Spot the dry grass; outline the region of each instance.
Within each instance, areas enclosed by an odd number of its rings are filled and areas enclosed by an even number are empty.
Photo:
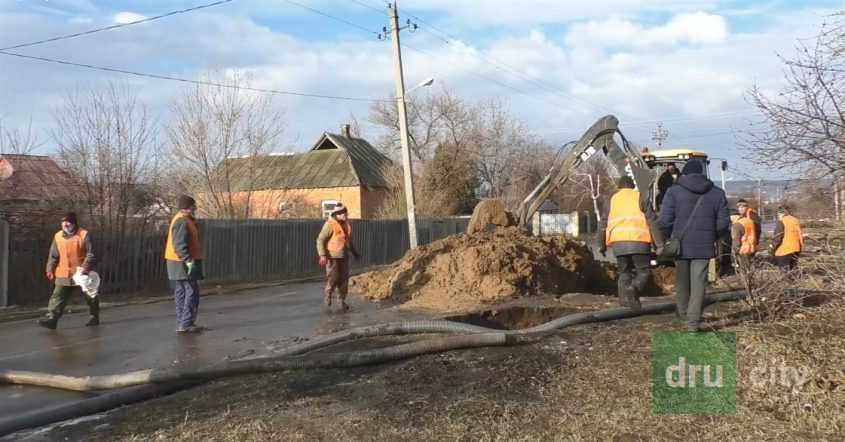
[[[230,379],[111,413],[105,420],[109,427],[91,432],[100,422],[86,423],[50,435],[54,438],[84,436],[88,440],[245,441],[286,440],[457,440],[506,441],[537,440],[803,440],[842,440],[845,425],[845,298],[830,295],[826,304],[779,311],[775,316],[758,316],[760,303],[737,303],[718,307],[715,314],[710,313],[711,325],[725,318],[742,318],[743,322],[724,330],[737,332],[737,411],[731,415],[653,415],[651,395],[651,337],[654,332],[681,329],[669,316],[584,326],[535,344],[518,347],[485,349],[428,356],[385,366],[355,369],[286,373]],[[754,373],[791,366],[805,377],[798,382],[778,384],[755,382]]]

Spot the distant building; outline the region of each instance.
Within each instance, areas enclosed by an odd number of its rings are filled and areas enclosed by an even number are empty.
[[[66,204],[79,194],[80,187],[77,181],[51,158],[46,156],[2,154],[0,158],[0,217],[10,223],[14,232],[19,236],[37,232],[46,227],[57,227],[62,212],[67,210]]]
[[[373,219],[389,194],[389,184],[385,173],[395,165],[388,157],[378,151],[366,140],[352,136],[347,125],[340,134],[324,133],[308,152],[293,154],[275,155],[227,160],[222,167],[228,167],[232,191],[239,202],[249,199],[250,218],[304,218],[327,217],[337,202],[343,202],[348,208],[350,218]]]

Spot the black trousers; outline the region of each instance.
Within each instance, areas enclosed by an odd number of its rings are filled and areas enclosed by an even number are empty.
[[[782,256],[776,256],[774,259],[776,265],[784,271],[787,272],[794,270],[798,265],[799,253],[795,253]]]
[[[625,255],[617,256],[617,268],[619,273],[618,282],[618,292],[621,299],[625,290],[629,287],[633,289],[635,296],[639,296],[646,287],[649,281],[651,274],[650,264],[651,256],[647,254],[634,254],[632,255]]]

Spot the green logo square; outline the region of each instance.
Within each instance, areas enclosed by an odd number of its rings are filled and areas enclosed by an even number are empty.
[[[736,412],[736,333],[709,333],[659,332],[652,335],[652,381],[653,413],[658,414],[729,414]]]

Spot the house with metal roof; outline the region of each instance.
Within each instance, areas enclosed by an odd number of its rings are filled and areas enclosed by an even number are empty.
[[[261,218],[302,218],[325,217],[339,201],[347,206],[350,218],[369,219],[376,217],[379,209],[388,196],[390,184],[387,175],[395,163],[364,139],[353,136],[348,126],[344,126],[341,134],[325,132],[307,152],[290,154],[275,154],[258,157],[231,159],[225,163],[229,173],[232,192],[239,195],[239,199],[249,198],[250,217]]]

